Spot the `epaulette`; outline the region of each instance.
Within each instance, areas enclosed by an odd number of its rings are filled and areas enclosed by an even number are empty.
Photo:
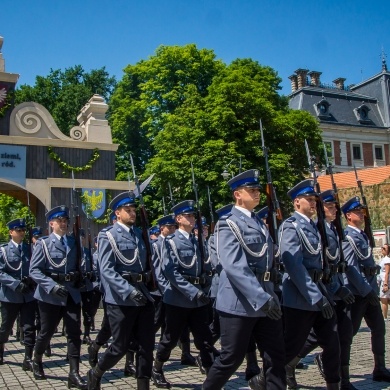
[[[42,236],[38,238],[38,240],[45,239],[49,237],[50,236]]]
[[[232,217],[232,213],[230,212],[220,217],[219,220],[225,220],[229,218],[231,215]]]
[[[292,216],[288,218],[284,221],[286,222],[290,222],[291,223],[297,220],[296,219],[294,216]]]
[[[175,235],[174,233],[169,235],[165,238],[168,240],[169,239],[171,239],[176,236]]]
[[[112,226],[109,226],[105,228],[104,228],[98,233],[105,232],[112,229],[114,226],[115,225],[110,225]]]
[[[4,244],[0,244],[0,247],[4,247],[8,245],[8,243],[2,243]]]

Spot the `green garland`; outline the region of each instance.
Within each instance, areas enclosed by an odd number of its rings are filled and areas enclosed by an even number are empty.
[[[59,166],[63,169],[63,174],[66,174],[66,171],[71,171],[78,172],[85,171],[92,168],[93,165],[97,160],[100,156],[99,149],[95,148],[92,155],[90,159],[85,166],[77,167],[72,166],[61,160],[57,153],[55,153],[52,146],[48,146],[48,149],[49,157],[53,160],[57,162]]]
[[[4,117],[6,114],[6,113],[11,106],[12,104],[14,93],[13,91],[7,91],[7,95],[3,106],[0,109],[0,118]]]

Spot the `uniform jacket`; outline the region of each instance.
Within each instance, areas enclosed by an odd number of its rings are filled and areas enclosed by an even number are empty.
[[[24,294],[15,291],[19,284],[22,278],[29,275],[30,259],[30,253],[29,246],[25,244],[22,244],[22,257],[18,249],[11,240],[8,244],[2,245],[2,247],[5,251],[7,259],[6,261],[1,250],[0,253],[0,301],[4,302],[19,303],[34,301],[33,290],[26,294]],[[21,266],[20,270],[14,270]]]
[[[93,273],[92,274],[94,275],[93,280],[96,280],[96,275],[94,269],[92,256],[88,248],[84,247],[83,250],[83,257],[81,265],[81,271],[83,274],[84,279],[83,279],[82,283],[83,287],[79,291],[84,292],[92,291],[94,287],[93,282],[91,279],[86,277],[87,272],[89,274]]]
[[[60,284],[66,288],[73,299],[75,303],[80,303],[81,299],[79,287],[74,281],[56,281],[46,274],[49,273],[67,274],[78,271],[78,262],[77,257],[76,242],[73,236],[67,235],[67,250],[52,232],[48,237],[42,238],[37,241],[32,257],[30,268],[30,275],[37,284],[37,287],[34,296],[37,300],[56,305],[66,306],[67,298],[58,296],[51,292],[56,285]],[[67,257],[66,263],[60,267],[54,267],[46,256],[42,242],[45,242],[51,258],[55,264],[59,265]]]
[[[320,239],[317,228],[313,226],[297,212],[294,212],[292,216],[284,221],[280,227],[279,236],[279,246],[281,253],[281,257],[285,270],[283,278],[283,293],[282,304],[287,307],[311,311],[320,311],[320,306],[316,304],[322,301],[323,293],[326,289],[321,282],[313,282],[308,271],[313,270],[322,271],[321,250],[319,250]],[[297,229],[299,229],[306,238],[314,250],[318,251],[317,255],[310,253],[307,248],[302,242]],[[296,224],[297,228],[293,225]]]
[[[273,242],[263,222],[249,217],[233,206],[230,213],[220,218],[214,233],[214,242],[217,258],[222,268],[220,275],[218,291],[216,301],[216,309],[223,312],[245,317],[266,317],[261,307],[272,297],[276,300],[279,300],[274,292],[274,285],[272,281],[259,281],[256,275],[271,271],[273,266]],[[233,233],[229,225],[229,221],[235,223],[246,246],[251,251],[259,254],[264,250],[264,254],[260,258],[249,253]]]
[[[163,260],[163,272],[169,283],[164,292],[163,302],[171,305],[189,308],[194,308],[204,306],[196,298],[197,293],[203,287],[199,284],[194,284],[184,278],[183,275],[194,277],[200,277],[202,272],[201,257],[197,239],[191,234],[188,240],[178,229],[174,234],[167,236],[164,243]],[[195,255],[195,260],[192,266],[190,267]],[[177,252],[174,251],[173,247],[177,248]]]
[[[345,276],[345,284],[351,291],[354,295],[358,295],[364,297],[372,290],[377,294],[379,294],[379,290],[376,279],[376,275],[366,276],[362,271],[362,267],[375,267],[376,264],[372,254],[368,256],[370,249],[368,242],[362,233],[357,231],[348,225],[345,231],[346,238],[343,244],[344,257],[347,264],[347,270]],[[347,239],[347,236],[351,238],[355,244],[362,257],[368,257],[365,259],[360,259],[350,243]]]
[[[93,253],[92,258],[93,271],[96,277],[96,279],[97,280],[93,281],[93,288],[99,287],[99,291],[101,291],[101,287],[100,274],[98,262],[98,252],[96,249]]]
[[[328,240],[328,251],[331,256],[334,257],[338,254],[337,258],[333,260],[328,255],[327,258],[329,265],[337,265],[340,259],[340,254],[341,249],[339,246],[339,240],[337,234],[333,229],[329,227],[326,222],[326,232]],[[335,294],[344,283],[343,276],[338,272],[331,277],[330,283],[324,285],[325,286],[331,299],[336,300],[340,300],[340,298]]]
[[[104,292],[104,299],[106,303],[123,306],[140,306],[128,297],[134,289],[140,290],[151,302],[154,302],[146,286],[143,282],[130,282],[124,279],[121,275],[124,273],[135,273],[139,274],[147,272],[147,260],[145,243],[142,238],[141,230],[133,226],[134,235],[124,229],[120,224],[116,224],[100,231],[98,238],[98,260],[100,272],[100,277]],[[106,234],[111,233],[119,251],[126,259],[130,260],[135,259],[130,263],[124,263],[114,252]],[[136,257],[136,249],[138,249],[138,257]]]
[[[165,290],[169,284],[169,282],[164,275],[162,271],[162,264],[163,260],[162,260],[164,245],[165,238],[160,234],[157,239],[153,241],[152,246],[153,251],[152,256],[152,261],[155,274],[156,281],[158,286],[158,288],[153,294],[162,296]]]

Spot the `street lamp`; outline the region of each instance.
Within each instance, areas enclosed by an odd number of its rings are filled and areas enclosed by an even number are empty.
[[[229,173],[229,171],[227,169],[231,163],[232,163],[236,160],[232,159],[225,167],[225,168],[221,174],[221,175],[226,182],[233,174]],[[241,173],[242,167],[242,159],[240,155],[239,160],[239,173]]]

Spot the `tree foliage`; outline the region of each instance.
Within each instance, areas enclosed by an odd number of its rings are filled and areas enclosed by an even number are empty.
[[[78,125],[77,117],[81,109],[89,100],[94,94],[98,94],[108,100],[116,84],[115,78],[110,76],[104,68],[93,70],[86,72],[80,64],[63,70],[51,70],[48,76],[36,76],[35,86],[22,85],[16,92],[15,100],[16,104],[24,102],[33,101],[43,105],[49,111],[57,125],[64,134],[69,135],[69,131],[73,126]]]

